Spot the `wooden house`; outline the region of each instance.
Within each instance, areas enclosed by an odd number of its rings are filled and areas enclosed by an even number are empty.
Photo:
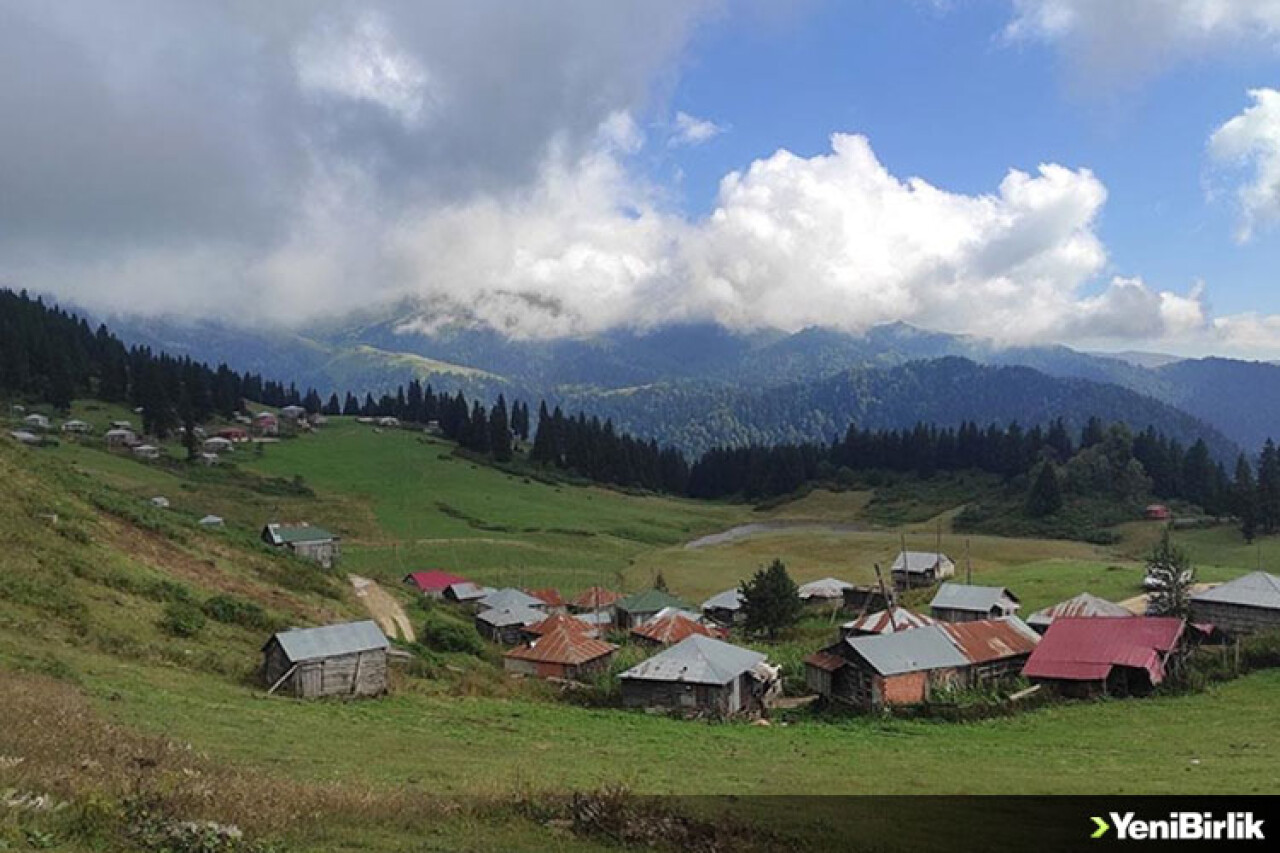
[[[1015,615],[1020,607],[1019,599],[1006,588],[982,586],[954,583],[943,583],[930,604],[930,611],[934,619],[945,622],[959,622],[995,619]]]
[[[287,630],[276,634],[263,646],[263,677],[269,693],[281,693],[301,698],[313,698],[329,696],[377,696],[387,692],[387,652],[389,644],[384,634],[372,620],[312,628]]]
[[[512,586],[491,591],[476,602],[481,609],[507,609],[519,607],[539,611],[544,617],[549,611],[544,601]]]
[[[414,571],[403,577],[403,582],[424,596],[438,600],[443,598],[447,588],[452,585],[467,582],[464,578],[441,570]]]
[[[1144,518],[1149,521],[1166,522],[1171,520],[1172,514],[1168,506],[1161,504],[1153,504],[1146,507],[1144,511]]]
[[[125,448],[132,447],[138,444],[139,440],[137,435],[133,430],[126,428],[114,428],[104,433],[104,440],[108,448]]]
[[[843,605],[845,590],[854,587],[851,583],[830,577],[801,584],[798,589],[798,596],[807,607],[822,609],[837,609]]]
[[[759,711],[776,691],[778,684],[777,669],[768,665],[764,654],[701,635],[693,635],[618,675],[625,707],[727,716]]]
[[[209,453],[215,453],[232,452],[234,449],[234,444],[232,440],[221,436],[214,436],[204,440],[201,446],[203,451]]]
[[[596,626],[578,616],[561,613],[557,613],[549,616],[536,623],[523,627],[521,634],[526,641],[532,640],[556,630],[566,630],[588,636],[600,636],[601,633]]]
[[[493,588],[485,586],[469,581],[450,584],[442,593],[442,599],[455,604],[474,605],[487,596],[497,591]]]
[[[508,607],[487,609],[475,614],[474,621],[477,632],[486,639],[506,645],[513,645],[521,641],[525,628],[544,620],[548,615],[540,610],[518,605]]]
[[[1135,614],[1122,606],[1085,592],[1047,608],[1038,611],[1027,618],[1026,623],[1039,633],[1044,634],[1052,622],[1058,618],[1128,618]]]
[[[616,602],[622,598],[621,594],[599,586],[593,586],[581,592],[569,600],[569,611],[576,613],[608,613],[612,619]]]
[[[291,405],[280,408],[279,417],[295,422],[305,420],[307,416],[307,412],[305,408],[295,405]]]
[[[690,614],[680,611],[672,611],[658,614],[653,619],[633,628],[630,633],[631,638],[641,645],[653,647],[671,646],[680,642],[690,636],[698,635],[716,638],[718,632],[701,623]]]
[[[935,552],[901,551],[897,556],[891,566],[890,572],[895,587],[900,590],[930,586],[955,575],[955,564],[946,554]]]
[[[739,588],[734,588],[717,594],[703,602],[701,606],[701,612],[705,618],[719,625],[728,627],[742,623],[745,619],[746,614],[743,608],[743,599]]]
[[[1216,629],[1230,636],[1238,636],[1264,631],[1280,631],[1280,576],[1258,571],[1204,591],[1192,594],[1190,602],[1191,622],[1210,624]]]
[[[583,633],[562,626],[522,643],[504,654],[503,665],[507,672],[544,678],[576,680],[606,671],[618,647]]]
[[[554,588],[525,589],[523,591],[542,602],[543,608],[550,613],[568,613],[568,606],[558,590]]]
[[[303,559],[318,563],[326,568],[332,568],[340,557],[339,537],[322,528],[303,522],[298,523],[270,523],[263,527],[261,537],[264,542],[275,547],[285,549]]]
[[[1034,682],[1050,686],[1062,693],[1075,696],[1143,694],[1160,684],[1178,667],[1189,648],[1190,637],[1185,622],[1179,618],[1154,617],[1110,618],[1082,618],[1062,617],[1053,621],[1023,669],[1023,675]]]
[[[628,631],[648,621],[665,608],[685,609],[687,605],[680,599],[666,592],[655,589],[650,589],[619,599],[615,604],[615,623],[619,629]]]

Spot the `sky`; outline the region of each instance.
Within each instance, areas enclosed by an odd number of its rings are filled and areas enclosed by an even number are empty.
[[[296,325],[411,298],[406,335],[451,323],[487,324],[517,338],[547,338],[706,320],[741,329],[825,326],[855,332],[893,321],[1015,344],[1059,342],[1090,348],[1280,358],[1280,0],[726,0],[549,0],[537,3],[256,0],[0,0],[0,285],[37,291],[97,311]]]

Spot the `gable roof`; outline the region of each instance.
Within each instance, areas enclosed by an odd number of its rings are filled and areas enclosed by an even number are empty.
[[[848,648],[881,675],[888,676],[933,669],[952,668],[967,666],[969,662],[956,646],[949,635],[936,624],[912,630],[877,635],[849,638],[844,642]]]
[[[939,623],[938,627],[948,634],[969,663],[980,664],[1030,654],[1041,640],[1040,635],[1015,616],[1006,618],[958,623]]]
[[[512,607],[492,608],[477,614],[476,619],[497,628],[519,625],[526,626],[538,623],[547,617],[543,611],[517,605]]]
[[[891,567],[891,572],[905,572],[909,574],[922,574],[934,569],[941,565],[952,564],[950,558],[939,552],[902,551],[897,556]]]
[[[445,589],[445,593],[458,601],[473,601],[481,599],[498,591],[490,587],[482,586],[469,580],[451,584]]]
[[[1133,613],[1120,605],[1098,597],[1087,592],[1083,592],[1078,595],[1032,614],[1026,621],[1031,626],[1046,626],[1052,623],[1055,619],[1079,617],[1084,618],[1113,618],[1132,617]]]
[[[848,632],[863,634],[884,634],[908,630],[935,624],[935,620],[930,616],[899,607],[893,607],[888,609],[866,614],[842,625],[842,629]]]
[[[578,608],[587,609],[605,608],[613,605],[622,598],[621,594],[600,586],[593,586],[581,592],[570,600],[571,605]]]
[[[536,623],[526,626],[526,633],[537,635],[545,635],[557,630],[566,630],[570,632],[589,636],[596,634],[596,628],[588,622],[575,616],[570,616],[563,613],[556,613],[543,619]]]
[[[1234,604],[1271,609],[1280,609],[1280,577],[1265,572],[1257,571],[1191,596],[1193,601],[1201,601]]]
[[[288,659],[294,663],[388,648],[388,640],[374,621],[367,620],[303,629],[292,629],[275,634],[267,644],[278,642]]]
[[[798,594],[801,599],[816,598],[842,598],[845,589],[853,588],[851,583],[830,577],[829,577],[802,584],[798,589]]]
[[[610,654],[617,650],[617,646],[562,627],[557,628],[526,644],[512,649],[506,653],[505,657],[535,662],[576,665],[588,662]]]
[[[521,590],[514,588],[502,588],[490,593],[479,600],[480,605],[487,608],[500,609],[517,607],[526,608],[540,608],[545,607],[545,602]]]
[[[423,592],[436,592],[441,591],[453,584],[465,582],[465,578],[440,570],[429,570],[412,572],[405,576],[404,581],[416,587]]]
[[[334,540],[338,537],[323,528],[305,523],[294,524],[268,523],[265,529],[272,544],[277,545],[310,542],[321,542]]]
[[[675,644],[692,635],[715,636],[713,631],[687,614],[680,612],[673,612],[651,620],[633,629],[631,633],[636,636],[666,645]]]
[[[1052,623],[1024,668],[1023,674],[1030,678],[1093,681],[1106,679],[1114,666],[1146,669],[1154,686],[1164,679],[1164,658],[1181,640],[1185,627],[1183,619],[1166,617],[1134,617],[1127,619],[1101,618],[1059,618]]]
[[[668,593],[655,589],[648,589],[620,599],[614,604],[617,609],[632,613],[639,612],[655,612],[667,607],[685,608],[686,604],[680,599]]]
[[[702,603],[701,610],[719,609],[735,611],[741,609],[743,602],[743,598],[739,589],[735,588],[718,593]]]
[[[766,655],[702,635],[692,635],[619,675],[622,680],[677,682],[721,686],[734,680],[766,660]]]
[[[974,612],[988,612],[1006,598],[1016,606],[1019,599],[1006,588],[969,585],[950,582],[944,582],[930,604],[931,608],[951,609]]]
[[[542,588],[538,589],[525,589],[524,591],[548,606],[555,607],[561,607],[565,606],[565,602],[558,590],[554,588]]]

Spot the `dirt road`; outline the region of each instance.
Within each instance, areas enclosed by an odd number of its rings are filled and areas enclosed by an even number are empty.
[[[416,638],[413,628],[401,605],[375,581],[361,576],[348,575],[357,596],[362,600],[370,614],[388,637],[401,639],[406,642],[413,642]]]

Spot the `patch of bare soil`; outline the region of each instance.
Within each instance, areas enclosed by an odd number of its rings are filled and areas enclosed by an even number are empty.
[[[373,618],[388,637],[397,637],[406,642],[415,642],[416,636],[412,626],[400,603],[376,582],[370,579],[355,575],[349,575],[356,596],[366,607]]]

